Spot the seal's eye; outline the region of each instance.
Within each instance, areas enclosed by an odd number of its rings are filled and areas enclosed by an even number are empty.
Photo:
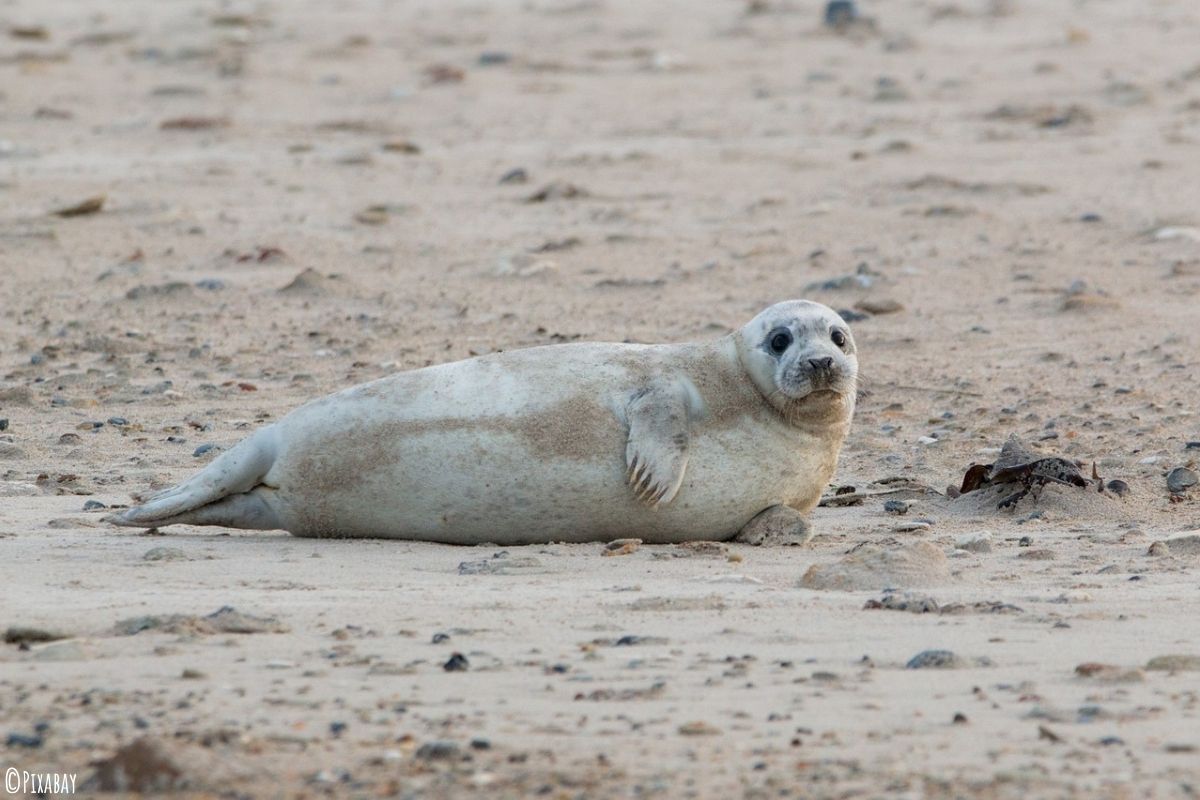
[[[779,355],[786,351],[793,341],[791,333],[785,329],[780,329],[772,334],[769,339],[769,347],[772,353]]]
[[[844,347],[847,341],[846,334],[842,331],[836,329],[832,331],[831,336],[832,341],[838,348]]]

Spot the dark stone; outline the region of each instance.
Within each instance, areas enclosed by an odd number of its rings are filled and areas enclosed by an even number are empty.
[[[8,429],[9,425],[9,421],[6,417],[0,420],[0,431],[4,431]]]
[[[912,657],[906,664],[906,669],[951,669],[966,666],[966,661],[952,651],[944,650],[926,650]]]
[[[512,169],[507,172],[500,178],[499,183],[503,185],[514,184],[523,184],[528,182],[529,177],[527,171],[523,168],[518,167]]]
[[[450,639],[449,634],[443,632],[439,632],[434,634],[431,640],[431,643],[436,644],[444,643]]]
[[[462,654],[455,651],[443,666],[443,669],[448,672],[457,671],[465,671],[469,670],[469,660]]]
[[[44,741],[41,735],[29,735],[18,733],[9,733],[6,739],[6,746],[10,748],[19,747],[29,749],[36,749],[42,747]]]
[[[461,752],[461,748],[457,743],[448,741],[433,741],[421,745],[415,753],[415,758],[430,761],[444,761],[459,760]]]
[[[84,503],[82,510],[85,511],[91,511],[104,509],[108,507],[104,503],[94,500],[89,500]]]
[[[193,457],[199,458],[212,451],[215,449],[219,449],[218,445],[211,443],[206,443],[197,447],[193,452]]]
[[[829,0],[825,6],[824,15],[824,23],[830,27],[839,28],[849,25],[857,19],[858,15],[857,8],[853,0]]]

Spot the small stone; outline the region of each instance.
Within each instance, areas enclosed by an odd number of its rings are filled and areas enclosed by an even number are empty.
[[[169,547],[155,547],[145,552],[142,558],[146,561],[170,561],[187,560],[187,555],[182,549]]]
[[[855,304],[855,308],[861,311],[874,315],[880,315],[900,312],[904,309],[903,305],[894,299],[880,298],[878,299],[864,299]]]
[[[1018,542],[1018,547],[1030,547],[1033,543],[1032,537],[1028,536],[1021,536]]]
[[[1107,482],[1105,486],[1106,490],[1114,494],[1119,497],[1124,497],[1129,493],[1130,489],[1129,485],[1124,481],[1119,479],[1115,479]]]
[[[19,733],[9,733],[6,739],[6,746],[9,748],[15,748],[36,749],[42,747],[44,741],[42,735],[30,735]]]
[[[95,500],[88,500],[83,505],[82,510],[86,512],[105,509],[107,508],[106,504]]]
[[[955,546],[959,549],[971,552],[982,553],[987,553],[992,551],[992,536],[990,532],[985,531],[965,536],[958,539]]]
[[[469,744],[470,748],[474,750],[488,750],[492,747],[490,740],[481,737],[472,739]]]
[[[181,678],[187,680],[198,680],[207,678],[207,674],[200,670],[192,668],[185,668],[181,674]]]
[[[465,671],[469,670],[469,660],[461,653],[455,652],[451,656],[448,661],[443,664],[443,669],[448,672],[461,671]]]
[[[912,504],[911,501],[899,500],[887,500],[884,504],[884,512],[897,515],[903,515],[907,513]]]
[[[501,51],[484,51],[478,56],[477,63],[481,66],[492,66],[505,64],[511,61],[512,57],[509,53]]]
[[[823,17],[824,24],[835,29],[844,28],[854,22],[858,16],[856,4],[851,0],[830,0],[826,4]]]
[[[1163,541],[1154,541],[1149,547],[1147,553],[1148,556],[1157,557],[1166,557],[1171,555],[1171,551],[1169,545]]]
[[[67,635],[47,629],[29,626],[11,626],[5,630],[3,641],[8,644],[23,644],[52,642],[67,638]]]
[[[348,728],[347,723],[339,721],[331,722],[329,727],[331,735],[336,738],[341,736]]]
[[[450,640],[450,635],[443,632],[439,632],[434,634],[431,640],[431,644],[440,644]]]
[[[428,761],[446,761],[459,760],[461,753],[461,748],[457,743],[449,741],[433,741],[421,745],[414,754],[415,758]]]
[[[110,417],[107,421],[109,425],[120,427],[124,427],[129,425],[128,421],[125,417],[113,416],[115,417]]]
[[[952,719],[952,724],[959,725],[967,724],[968,720],[967,716],[961,712],[956,712]]]
[[[905,665],[905,669],[950,669],[963,668],[969,666],[966,660],[949,650],[926,650],[915,655]]]
[[[1172,672],[1195,671],[1200,671],[1200,655],[1186,654],[1172,654],[1153,657],[1147,662],[1145,669],[1153,671],[1168,671]]]
[[[643,542],[643,539],[630,538],[614,540],[606,544],[601,554],[602,556],[611,557],[627,555],[637,551]]]
[[[703,721],[692,721],[679,726],[678,731],[680,735],[689,736],[700,736],[717,735],[721,733],[719,729]]]
[[[0,432],[7,430],[9,426],[9,419],[5,418],[0,418]]]
[[[1200,441],[1189,441],[1185,443],[1185,450],[1200,450]],[[7,420],[0,420],[0,430],[4,430],[4,424],[7,423]]]
[[[1193,470],[1183,467],[1179,467],[1172,470],[1167,477],[1167,487],[1171,494],[1178,495],[1183,493],[1200,482],[1200,478]]]
[[[527,171],[523,168],[518,167],[508,171],[500,178],[499,182],[501,185],[520,184],[524,184],[528,182],[529,177]]]
[[[1039,560],[1044,561],[1053,560],[1057,557],[1052,550],[1044,548],[1038,548],[1036,549],[1029,549],[1018,554],[1017,558],[1027,560]]]
[[[912,520],[914,521],[903,522],[893,526],[892,531],[902,533],[910,533],[928,530],[932,527],[932,523],[926,520]]]
[[[196,448],[193,452],[193,457],[198,458],[203,456],[215,450],[220,450],[221,448],[217,445],[213,443],[205,443]]]

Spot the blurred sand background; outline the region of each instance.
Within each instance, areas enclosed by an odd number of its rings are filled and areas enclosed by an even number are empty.
[[[822,24],[822,4],[800,0],[639,3],[633,0],[214,2],[8,0],[0,4],[0,420],[0,626],[17,629],[0,648],[0,767],[94,775],[94,784],[227,797],[1194,797],[1200,790],[1200,551],[1200,488],[1169,493],[1165,476],[1200,457],[1200,7],[1188,0],[876,0],[842,31]],[[769,303],[801,295],[853,311],[866,390],[834,483],[867,495],[862,505],[820,507],[808,548],[648,547],[606,558],[603,545],[457,548],[413,543],[296,540],[286,535],[178,528],[156,537],[108,527],[84,503],[124,504],[132,492],[180,480],[250,431],[307,399],[393,372],[492,351],[580,339],[659,342],[723,336]],[[1010,433],[1130,485],[1126,496],[1055,486],[1002,512],[991,495],[945,496],[971,462],[989,463]],[[913,502],[906,515],[885,513],[888,498]]]

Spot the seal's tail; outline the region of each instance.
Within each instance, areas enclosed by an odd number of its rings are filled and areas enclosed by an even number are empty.
[[[123,526],[148,528],[171,524],[225,525],[232,527],[262,529],[279,527],[267,495],[271,490],[261,483],[276,460],[277,450],[273,426],[269,426],[256,432],[230,450],[222,454],[200,472],[179,485],[143,498],[139,497],[140,504],[105,518],[108,522]]]

